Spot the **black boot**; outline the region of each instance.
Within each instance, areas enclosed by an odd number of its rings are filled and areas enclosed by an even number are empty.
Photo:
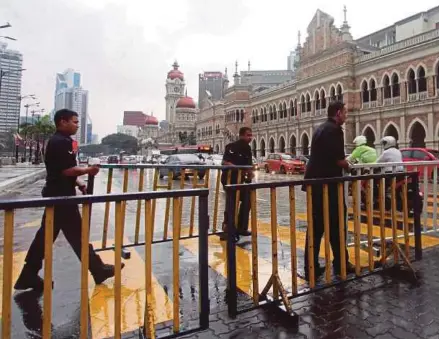
[[[32,268],[30,265],[26,263],[22,270],[22,271],[15,284],[13,289],[20,290],[25,290],[29,289],[38,290],[43,290],[44,286],[44,281],[38,274],[39,269]],[[53,281],[52,283],[52,289],[53,287]]]
[[[97,286],[98,285],[102,283],[109,278],[114,277],[115,273],[115,265],[103,264],[100,268],[93,272],[92,271],[92,275]],[[121,269],[123,269],[125,265],[124,263],[121,263]]]

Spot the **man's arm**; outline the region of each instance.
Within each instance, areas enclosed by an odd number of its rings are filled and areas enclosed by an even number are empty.
[[[233,161],[232,157],[232,153],[230,152],[231,148],[231,144],[226,145],[226,146],[222,161],[222,165],[227,166],[232,166],[235,165],[231,162]]]
[[[344,147],[344,140],[343,136],[342,131],[340,131],[334,130],[331,136],[331,138],[335,138],[332,140],[336,140],[335,147],[335,157],[337,166],[343,169],[348,170],[350,167],[350,163],[346,160],[345,156]]]
[[[97,174],[99,172],[99,168],[98,166],[94,166],[84,167],[75,166],[66,169],[61,172],[65,176],[72,177],[76,177],[88,174],[93,176]]]

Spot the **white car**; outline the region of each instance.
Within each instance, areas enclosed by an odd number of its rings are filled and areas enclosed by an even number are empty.
[[[221,166],[223,157],[221,156],[223,155],[214,154],[213,155],[209,155],[206,159],[206,165],[213,166]]]

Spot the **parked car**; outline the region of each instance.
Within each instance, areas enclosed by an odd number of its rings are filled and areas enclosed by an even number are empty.
[[[221,166],[222,162],[223,156],[218,154],[215,154],[207,156],[206,161],[206,165],[217,166]]]
[[[423,148],[402,148],[401,151],[403,158],[403,162],[424,161],[435,161],[439,160],[439,151],[431,149]],[[421,179],[424,175],[424,168],[427,167],[428,179],[433,177],[434,166],[417,166]],[[406,169],[408,171],[414,171],[416,167],[412,166],[407,166]]]
[[[110,155],[109,157],[108,155],[107,162],[109,164],[118,164],[119,162],[119,156],[115,155]]]
[[[174,155],[170,155],[163,163],[163,165],[168,165],[181,166],[183,169],[185,165],[192,165],[203,166],[206,164],[195,154],[178,154]],[[173,179],[177,179],[180,177],[181,173],[179,169],[159,168],[159,176],[161,179],[170,174],[170,171],[173,175]],[[205,177],[205,169],[199,169],[198,172],[198,178],[201,180]],[[186,177],[193,176],[195,171],[191,169],[186,169],[185,174]]]
[[[292,156],[288,154],[278,153],[272,153],[274,154],[269,154],[263,165],[266,173],[269,173],[273,171],[278,172],[282,174],[291,173],[305,173],[305,163],[302,161],[296,159]]]

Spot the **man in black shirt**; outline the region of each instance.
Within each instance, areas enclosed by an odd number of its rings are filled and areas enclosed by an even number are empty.
[[[347,113],[343,103],[339,102],[332,102],[328,107],[328,119],[315,130],[312,138],[310,159],[307,165],[304,179],[341,177],[343,174],[343,169],[349,169],[349,164],[345,159],[343,130],[341,126],[343,125],[347,117]],[[319,277],[323,273],[325,269],[319,266],[318,260],[321,241],[324,231],[323,208],[323,185],[312,185],[313,239],[315,277]],[[332,249],[334,258],[333,263],[334,270],[336,274],[340,274],[341,268],[339,230],[338,195],[337,184],[328,184],[329,202],[330,242]],[[308,265],[308,251],[305,251],[305,275],[307,280],[309,278]],[[345,255],[348,273],[352,272],[353,268],[349,261],[348,253],[345,248]],[[307,239],[305,248],[309,248]],[[344,208],[346,214],[346,205]]]
[[[222,163],[223,165],[248,166],[252,166],[252,153],[249,145],[252,139],[252,130],[248,127],[242,127],[239,131],[239,140],[230,144],[226,145]],[[238,235],[247,236],[252,235],[248,230],[250,203],[250,199],[249,192],[243,188],[240,192],[240,205],[238,217],[238,225],[236,225]],[[253,177],[253,170],[242,170],[241,183],[250,183]],[[230,180],[230,184],[238,184],[238,170],[231,170]],[[227,184],[228,174],[229,170],[225,170],[222,172],[221,181],[223,186]],[[223,225],[227,225],[227,209],[224,213],[224,221]],[[234,199],[236,199],[236,195],[234,195]]]
[[[54,119],[57,131],[50,139],[46,147],[45,162],[47,174],[46,179],[46,184],[42,192],[42,197],[49,197],[72,196],[76,195],[76,185],[82,193],[86,195],[86,186],[76,178],[86,174],[94,176],[99,172],[99,167],[95,166],[87,167],[78,167],[76,159],[78,149],[76,141],[72,140],[70,136],[76,134],[79,122],[77,112],[63,109],[56,112]],[[45,214],[44,212],[41,226],[34,239],[27,254],[24,267],[15,285],[15,290],[36,289],[42,289],[44,282],[37,274],[41,268],[44,257],[45,227]],[[56,206],[54,210],[54,226],[53,233],[55,241],[61,229],[77,256],[81,261],[81,216],[77,205],[66,205],[64,206]],[[93,246],[89,243],[89,269],[97,285],[114,275],[114,266],[105,264],[95,252]]]

